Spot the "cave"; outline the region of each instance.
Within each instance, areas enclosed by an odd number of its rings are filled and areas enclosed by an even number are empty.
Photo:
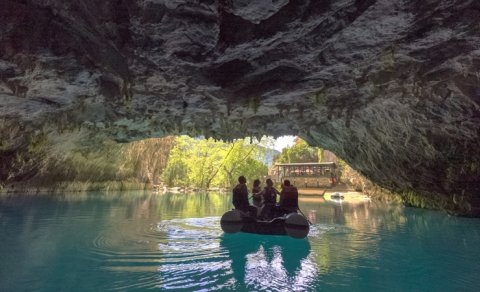
[[[480,81],[480,38],[479,33],[480,1],[358,0],[337,1],[325,0],[274,0],[270,1],[224,0],[195,1],[137,0],[85,0],[71,1],[49,0],[2,0],[0,4],[0,134],[0,182],[3,187],[13,182],[29,181],[41,171],[49,171],[42,159],[79,149],[86,153],[110,143],[119,144],[155,137],[184,134],[229,140],[246,137],[297,135],[312,145],[332,151],[381,188],[400,195],[407,204],[441,209],[457,215],[480,217]]]

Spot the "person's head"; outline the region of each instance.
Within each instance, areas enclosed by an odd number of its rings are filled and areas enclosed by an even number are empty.
[[[259,179],[255,179],[253,183],[253,186],[256,187],[260,186],[260,180]]]
[[[270,178],[266,180],[266,182],[267,186],[272,187],[273,186],[273,182]]]
[[[238,179],[238,182],[241,184],[245,184],[246,182],[246,178],[244,176],[240,176]]]
[[[288,187],[289,186],[291,185],[289,180],[284,180],[284,186]]]

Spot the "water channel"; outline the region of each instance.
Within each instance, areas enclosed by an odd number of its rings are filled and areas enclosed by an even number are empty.
[[[220,216],[232,207],[230,194],[215,193],[191,194],[154,194],[147,192],[116,192],[107,194],[97,193],[85,193],[54,195],[5,195],[0,197],[0,291],[139,291],[152,289],[174,291],[428,291],[478,291],[480,284],[480,219],[453,217],[441,212],[366,201],[359,202],[331,201],[316,197],[301,197],[300,207],[313,223],[308,238],[300,240],[279,236],[264,236],[249,234],[224,234],[219,225]]]

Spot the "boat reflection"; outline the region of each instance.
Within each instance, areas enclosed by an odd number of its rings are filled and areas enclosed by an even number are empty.
[[[308,239],[297,240],[284,236],[263,236],[248,234],[236,233],[238,234],[224,234],[220,241],[221,248],[228,252],[229,258],[231,261],[231,267],[237,286],[255,290],[263,290],[267,289],[280,290],[284,289],[288,287],[288,290],[304,290],[317,278],[317,267],[311,256],[311,248]]]

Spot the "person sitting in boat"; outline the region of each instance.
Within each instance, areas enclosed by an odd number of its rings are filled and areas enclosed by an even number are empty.
[[[263,198],[263,206],[260,214],[260,218],[265,219],[272,219],[274,213],[276,202],[276,198],[279,193],[273,186],[273,182],[271,179],[267,179],[266,182],[266,186],[259,195]]]
[[[253,205],[259,208],[262,206],[262,197],[260,194],[261,192],[260,181],[259,179],[255,179],[253,183],[252,193],[253,201]]]
[[[279,213],[283,215],[284,214],[295,212],[298,210],[298,191],[296,187],[292,185],[291,184],[289,180],[284,180],[284,182],[282,186],[282,190],[280,193],[280,201],[278,207]]]
[[[240,176],[238,179],[239,184],[236,185],[233,190],[233,195],[232,202],[235,208],[241,211],[248,213],[251,217],[256,217],[257,209],[256,207],[250,205],[248,199],[248,190],[246,184],[246,179],[244,176]]]

